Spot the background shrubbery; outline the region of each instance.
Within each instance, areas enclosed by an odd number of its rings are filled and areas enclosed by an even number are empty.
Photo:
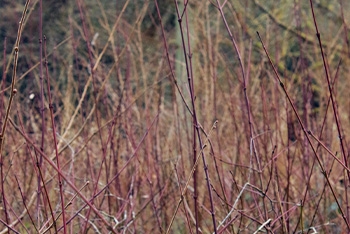
[[[214,222],[219,233],[253,233],[259,229],[271,233],[341,233],[349,231],[350,215],[349,178],[345,168],[326,151],[326,147],[343,162],[349,159],[348,135],[350,119],[349,79],[350,51],[349,41],[350,1],[314,1],[313,5],[327,63],[336,109],[334,113],[309,1],[286,0],[270,1],[244,1],[228,0],[220,13],[215,1],[190,0],[183,15],[184,4],[181,0],[177,6],[182,17],[179,24],[175,3],[170,0],[158,1],[159,15],[154,1],[127,0],[123,1],[90,0],[64,1],[43,1],[42,15],[37,0],[30,2],[20,42],[14,101],[10,113],[0,160],[1,174],[0,233],[6,233],[8,227],[20,233],[48,232],[53,233],[64,229],[72,233],[106,233],[112,226],[115,233],[164,233],[169,229],[173,233],[214,233]],[[0,102],[1,125],[3,125],[11,91],[14,48],[18,27],[25,1],[0,1],[0,40],[2,71]],[[294,112],[275,75],[256,31],[260,34],[275,67],[306,129],[320,140],[325,147],[321,147],[315,139],[311,138],[322,166],[320,167]],[[56,164],[54,134],[57,139],[59,165],[63,175],[61,192],[57,170],[43,159],[45,155]],[[206,166],[200,156],[194,175],[191,171],[198,155],[205,156]],[[44,110],[41,101],[41,75],[44,82]],[[43,21],[42,33],[47,38],[40,44],[40,17]],[[40,60],[46,52],[48,58],[40,70]],[[46,85],[49,80],[52,99],[50,103]],[[192,100],[195,104],[198,123],[194,120]],[[51,122],[50,106],[53,111],[54,129]],[[80,190],[80,195],[72,188],[71,183]],[[62,200],[66,207],[63,219]],[[82,196],[91,202],[88,207]],[[209,186],[207,185],[206,170],[209,176]],[[337,122],[341,132],[341,138],[337,130]],[[203,155],[199,145],[204,144]],[[40,58],[40,46],[44,51]],[[341,140],[345,147],[340,149]]]

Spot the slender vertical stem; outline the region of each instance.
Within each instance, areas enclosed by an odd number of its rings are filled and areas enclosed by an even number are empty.
[[[39,7],[39,58],[40,63],[39,67],[40,89],[40,102],[41,110],[40,108],[41,115],[41,119],[42,123],[41,128],[41,144],[40,148],[44,153],[45,130],[46,132],[45,125],[45,117],[44,112],[45,108],[44,103],[44,94],[43,73],[43,34],[42,30],[43,28],[42,9],[43,11],[42,4],[42,0],[40,0]],[[41,186],[41,181],[40,174],[42,173],[38,173],[37,178],[37,184],[38,182],[37,191],[37,221],[39,225],[40,212],[40,208]],[[43,160],[41,155],[39,155],[39,159],[37,158],[36,157],[37,162],[37,166],[40,171],[41,169],[42,164],[42,160]]]
[[[0,135],[0,154],[2,154],[4,142],[6,128],[8,123],[10,110],[11,110],[12,104],[14,97],[17,92],[17,89],[15,89],[16,81],[18,60],[19,48],[21,37],[23,25],[28,7],[31,0],[27,0],[25,4],[21,19],[20,18],[19,25],[16,40],[14,50],[14,59],[13,57],[14,62],[12,71],[13,71],[12,75],[11,84],[10,96],[8,104],[6,111],[5,116]]]
[[[50,88],[50,79],[48,71],[47,62],[45,59],[46,66],[47,88],[47,92],[49,104],[50,115],[51,119],[51,123],[53,131],[53,137],[54,143],[53,141],[54,146],[56,162],[58,170],[61,170],[60,165],[59,159],[58,144],[56,134],[56,128],[54,118],[54,114],[52,100]],[[66,226],[66,220],[64,198],[63,187],[63,183],[61,174],[58,174],[58,178],[60,194],[61,206],[62,212],[62,216],[64,231],[64,233],[67,233]],[[45,47],[46,45],[46,37],[44,37],[45,43]],[[47,57],[45,53],[45,58]],[[45,50],[46,52],[46,47]]]
[[[322,58],[323,64],[325,71],[326,78],[332,104],[334,116],[337,128],[340,145],[341,150],[346,167],[348,167],[348,158],[347,160],[348,155],[346,154],[342,135],[340,125],[340,120],[339,116],[337,112],[337,107],[334,98],[334,92],[332,88],[329,76],[329,72],[325,56],[323,49],[323,43],[322,45],[321,35],[318,28],[316,19],[314,11],[313,4],[312,0],[310,0],[310,5],[315,28],[318,41]],[[349,195],[348,192],[348,183],[350,183],[350,174],[347,170],[343,172],[347,175],[347,179],[344,179],[344,183],[345,195],[346,202],[347,224],[349,223],[350,215]],[[350,233],[350,228],[348,225],[348,230]]]
[[[93,60],[92,51],[91,45],[89,39],[89,35],[87,29],[81,0],[77,0],[77,2],[80,14],[80,17],[82,21],[82,26],[83,30],[89,58],[90,70],[92,78],[93,90],[93,96],[95,103],[96,107],[98,107],[97,99],[97,95],[98,91],[96,84],[95,69],[95,65]],[[97,109],[99,108],[96,108],[94,112],[98,129],[99,129],[99,138],[101,146],[102,156],[102,163],[104,163],[106,154],[106,152],[102,136],[100,120],[100,118]],[[89,209],[87,214],[86,217],[86,221],[83,229],[84,231],[82,232],[86,232],[89,222],[88,222],[91,211],[91,209]],[[98,178],[95,182],[94,187],[94,194],[97,190],[98,182]],[[101,173],[101,169],[96,177],[99,178]],[[94,201],[91,202],[94,203]],[[101,167],[102,169],[102,164]]]
[[[212,192],[210,184],[210,179],[209,175],[208,168],[203,150],[203,143],[202,138],[200,132],[200,128],[199,123],[197,117],[195,103],[194,85],[193,78],[193,72],[191,58],[192,60],[192,54],[189,40],[187,46],[188,50],[186,50],[186,44],[183,31],[182,21],[182,17],[180,17],[180,13],[179,8],[177,1],[174,1],[175,3],[178,20],[180,31],[182,43],[183,52],[186,66],[186,71],[187,75],[192,107],[192,111],[193,115],[192,115],[194,127],[193,143],[194,147],[193,151],[196,153],[196,141],[195,134],[197,134],[199,145],[201,151],[201,155],[203,163],[206,180],[209,198],[210,200],[210,210],[212,218],[214,233],[218,233],[217,232],[215,217],[214,200],[213,202]],[[198,217],[196,215],[196,229],[197,233],[199,233],[199,228]],[[197,205],[196,202],[196,194],[194,194],[195,200],[195,210]],[[189,2],[185,1],[185,6]],[[187,32],[189,33],[189,29],[187,27]],[[194,176],[194,181],[197,178]],[[184,11],[188,9],[185,7]],[[186,25],[188,26],[188,21]],[[193,156],[196,157],[196,154]],[[195,215],[197,214],[198,210]],[[195,163],[195,158],[194,161]]]
[[[3,122],[2,123],[3,114],[3,110],[5,106],[4,99],[5,82],[7,73],[6,68],[6,59],[7,59],[6,55],[7,37],[5,37],[4,40],[3,58],[3,66],[2,70],[3,70],[1,82],[0,87],[1,91],[0,108],[0,126],[2,126]]]
[[[1,179],[2,193],[4,201],[4,205],[6,202],[4,194],[4,189],[3,185],[4,181],[3,174],[3,150],[7,124],[9,119],[9,115],[14,97],[17,92],[15,88],[16,82],[16,76],[18,60],[19,47],[21,38],[22,30],[23,25],[27,11],[30,1],[31,0],[27,0],[25,4],[19,24],[17,34],[14,50],[14,57],[13,70],[11,84],[10,96],[3,123],[2,122],[2,127],[0,135],[0,159]],[[9,218],[7,214],[7,208],[5,208],[5,212],[6,222],[9,223]],[[3,77],[5,77],[5,73],[4,71]],[[5,54],[5,49],[4,52]],[[4,58],[5,60],[5,55]]]
[[[316,163],[316,159],[314,159],[311,166],[309,173],[309,174],[307,177],[307,182],[306,187],[303,198],[301,201],[301,212],[300,217],[301,229],[303,233],[304,224],[303,226],[303,213],[302,213],[304,209],[303,209],[305,205],[304,205],[306,201],[307,195],[309,192],[310,187],[311,183],[312,174]],[[329,110],[330,100],[330,98],[328,98],[328,101],[326,106],[326,110],[324,115],[323,122],[322,122],[318,138],[321,139],[322,136],[325,128],[328,110]],[[338,77],[337,74],[336,75],[333,82],[332,83],[332,89],[334,86],[334,84],[337,77]],[[319,143],[316,148],[316,152],[317,152],[321,144]],[[317,210],[315,210],[314,214],[314,218],[316,216]],[[314,219],[312,219],[310,225],[312,225]],[[298,227],[298,224],[295,228],[294,233]],[[337,73],[339,70],[339,64],[338,66]],[[322,197],[323,196],[321,196],[320,201]]]
[[[348,59],[349,57],[350,59],[350,43],[348,35],[348,26],[346,24],[344,16],[344,9],[343,0],[340,0],[340,8],[342,21],[344,29],[344,39],[347,46]]]
[[[6,198],[5,194],[4,185],[5,181],[4,180],[4,160],[3,155],[0,151],[0,172],[1,178],[0,176],[1,182],[0,180],[1,186],[1,195],[3,202],[5,218],[6,223],[9,224],[9,219],[8,215]],[[3,57],[4,55],[3,68],[3,73],[1,83],[1,89],[3,90],[5,85],[6,71],[6,46],[7,40],[5,37],[4,44],[4,50]],[[4,93],[2,93],[1,96],[1,103],[0,122],[2,119],[2,114],[3,116],[2,108],[3,104],[4,106]]]
[[[56,129],[53,112],[52,98],[51,95],[50,80],[48,64],[46,50],[46,37],[44,37],[44,50],[46,78],[47,89],[47,93],[49,101],[49,105],[51,121],[54,143],[55,147],[55,151],[57,166],[57,168],[60,168],[60,166],[58,158],[59,153],[58,152],[57,142],[56,135]],[[62,187],[62,179],[60,175],[58,173],[58,180],[60,191],[61,206],[62,212],[62,216],[64,231],[66,234],[66,221],[64,201],[64,197]],[[46,187],[44,181],[41,168],[39,163],[38,169],[39,171],[39,175],[38,177],[42,180],[44,187],[45,194],[46,194],[49,205],[50,210],[55,231],[57,232],[57,228],[56,221],[53,216],[53,212],[51,206],[51,205]],[[42,161],[43,156],[44,155],[40,154],[40,160]]]

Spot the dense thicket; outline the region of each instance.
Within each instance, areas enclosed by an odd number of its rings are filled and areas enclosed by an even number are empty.
[[[350,124],[349,76],[350,50],[349,42],[350,12],[350,1],[314,0],[314,8],[332,88],[334,112],[309,1],[291,0],[265,1],[252,0],[248,1],[228,0],[220,13],[215,1],[190,0],[185,9],[182,1],[158,1],[160,16],[154,0],[125,0],[119,1],[97,0],[45,0],[41,15],[38,0],[30,1],[20,42],[16,81],[17,92],[9,115],[11,123],[4,134],[5,141],[0,160],[1,177],[0,234],[9,226],[21,233],[44,232],[48,227],[52,233],[64,228],[73,233],[107,233],[106,223],[113,227],[115,232],[146,233],[165,232],[169,226],[173,233],[214,232],[213,219],[220,232],[230,233],[253,233],[260,228],[269,233],[295,233],[313,229],[326,233],[345,232],[349,228],[341,212],[350,215],[348,192],[349,177],[344,166],[350,147],[347,140]],[[25,1],[12,1],[0,0],[0,43],[2,71],[0,106],[1,125],[5,119],[12,76],[13,54],[19,22]],[[81,190],[81,194],[75,198],[76,191],[67,182],[63,181],[64,194],[59,193],[60,182],[56,170],[46,162],[42,162],[37,146],[56,163],[54,135],[57,137],[61,170],[68,180]],[[272,69],[257,32],[259,32],[286,90],[307,131],[303,130],[300,123]],[[207,144],[203,151],[208,166],[200,158],[193,177],[191,170],[203,142]],[[314,138],[311,143],[318,149],[315,155],[306,137],[308,131],[322,141],[322,148]],[[40,47],[45,45],[47,60],[40,69]],[[82,196],[90,200],[99,212],[89,210]],[[67,204],[64,221],[61,214],[61,199]],[[40,17],[43,21],[42,33],[47,39],[40,44]],[[49,79],[52,104],[45,89]],[[42,80],[45,90],[42,104],[40,94]],[[51,108],[56,129],[54,134],[50,113]],[[196,124],[192,102],[195,106],[198,120]],[[202,142],[193,134],[197,128]],[[345,149],[341,149],[339,138],[344,143]],[[178,200],[182,204],[176,214]],[[52,220],[52,216],[58,220],[55,226]],[[211,129],[217,119],[217,128]]]

